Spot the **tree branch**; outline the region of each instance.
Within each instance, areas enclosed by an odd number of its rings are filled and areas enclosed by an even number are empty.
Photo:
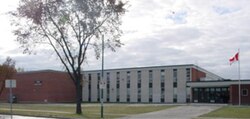
[[[73,67],[75,65],[74,57],[72,55],[71,51],[70,51],[68,43],[67,43],[65,38],[64,35],[61,30],[57,24],[51,16],[51,13],[47,5],[46,6],[47,10],[49,14],[49,17],[53,24],[56,28],[60,34],[63,42],[65,45],[70,58],[71,58],[72,63]],[[74,68],[71,69],[73,70]]]
[[[59,52],[55,46],[50,38],[46,33],[47,33],[46,30],[41,26],[43,25],[40,25],[42,30],[44,31],[45,35],[45,36],[48,40],[50,44],[56,53],[60,60],[62,62],[70,76],[74,83],[76,83],[75,79],[71,73],[66,63],[63,59]]]

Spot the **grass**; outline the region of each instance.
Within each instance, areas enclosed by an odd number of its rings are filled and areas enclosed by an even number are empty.
[[[83,115],[79,115],[75,114],[75,105],[73,104],[13,104],[13,114],[19,115],[32,116],[44,117],[65,118],[99,118],[100,116],[100,105],[96,104],[83,104],[82,103]],[[150,112],[157,111],[173,107],[175,106],[159,105],[141,105],[135,104],[137,105],[129,104],[107,104],[105,105],[104,106],[104,117],[107,118],[115,118],[122,117],[135,114],[138,114]],[[6,104],[0,104],[0,113],[3,114],[10,114],[9,104],[4,103]]]
[[[250,106],[240,106],[242,107],[234,106],[226,106],[221,108],[220,108],[211,112],[207,114],[202,115],[201,117],[212,117],[227,118],[245,118],[249,119],[250,117]]]

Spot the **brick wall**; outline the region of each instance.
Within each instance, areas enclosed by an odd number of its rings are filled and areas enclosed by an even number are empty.
[[[49,102],[47,103],[54,102],[74,102],[76,96],[75,92],[75,87],[73,82],[70,78],[66,72],[62,72],[47,70],[49,71],[39,71],[29,72],[19,73],[14,76],[13,79],[16,79],[17,83],[17,87],[13,89],[13,94],[17,97],[17,101],[20,102],[40,102],[38,103],[45,102]],[[0,101],[2,101],[6,102],[8,98],[8,94],[9,90],[8,89],[4,89],[3,93],[0,97]]]
[[[206,73],[203,72],[196,69],[192,68],[192,81],[198,81],[201,79],[199,78],[203,78],[206,77]]]
[[[230,103],[234,105],[238,105],[240,103],[238,102],[239,98],[238,85],[231,85],[230,88]],[[241,90],[246,89],[248,90],[248,95],[246,96],[241,96],[241,104],[246,105],[250,105],[250,84],[242,84],[241,86]]]

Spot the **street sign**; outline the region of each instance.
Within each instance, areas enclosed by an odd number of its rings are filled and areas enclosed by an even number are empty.
[[[5,80],[5,87],[8,88],[16,88],[16,80]]]
[[[100,85],[99,83],[100,89],[105,89],[106,87],[105,82],[104,81],[100,81]]]
[[[5,81],[5,87],[8,88],[9,88],[9,96],[10,100],[9,98],[10,102],[10,109],[11,119],[13,119],[13,115],[12,117],[13,114],[12,109],[13,97],[12,92],[12,88],[16,88],[16,80],[10,79],[6,80]]]

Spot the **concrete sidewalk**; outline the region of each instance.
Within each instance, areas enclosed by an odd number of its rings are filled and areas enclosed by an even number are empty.
[[[221,107],[222,106],[205,106],[193,105],[191,106],[180,106],[173,108],[168,109],[160,111],[148,113],[135,115],[131,115],[127,117],[119,118],[122,119],[192,119],[197,117],[206,113],[208,113],[212,111]]]
[[[35,117],[21,116],[13,115],[13,118],[12,119],[56,119],[54,118],[49,118],[39,117]],[[11,119],[11,117],[10,115],[0,115],[0,119]]]

